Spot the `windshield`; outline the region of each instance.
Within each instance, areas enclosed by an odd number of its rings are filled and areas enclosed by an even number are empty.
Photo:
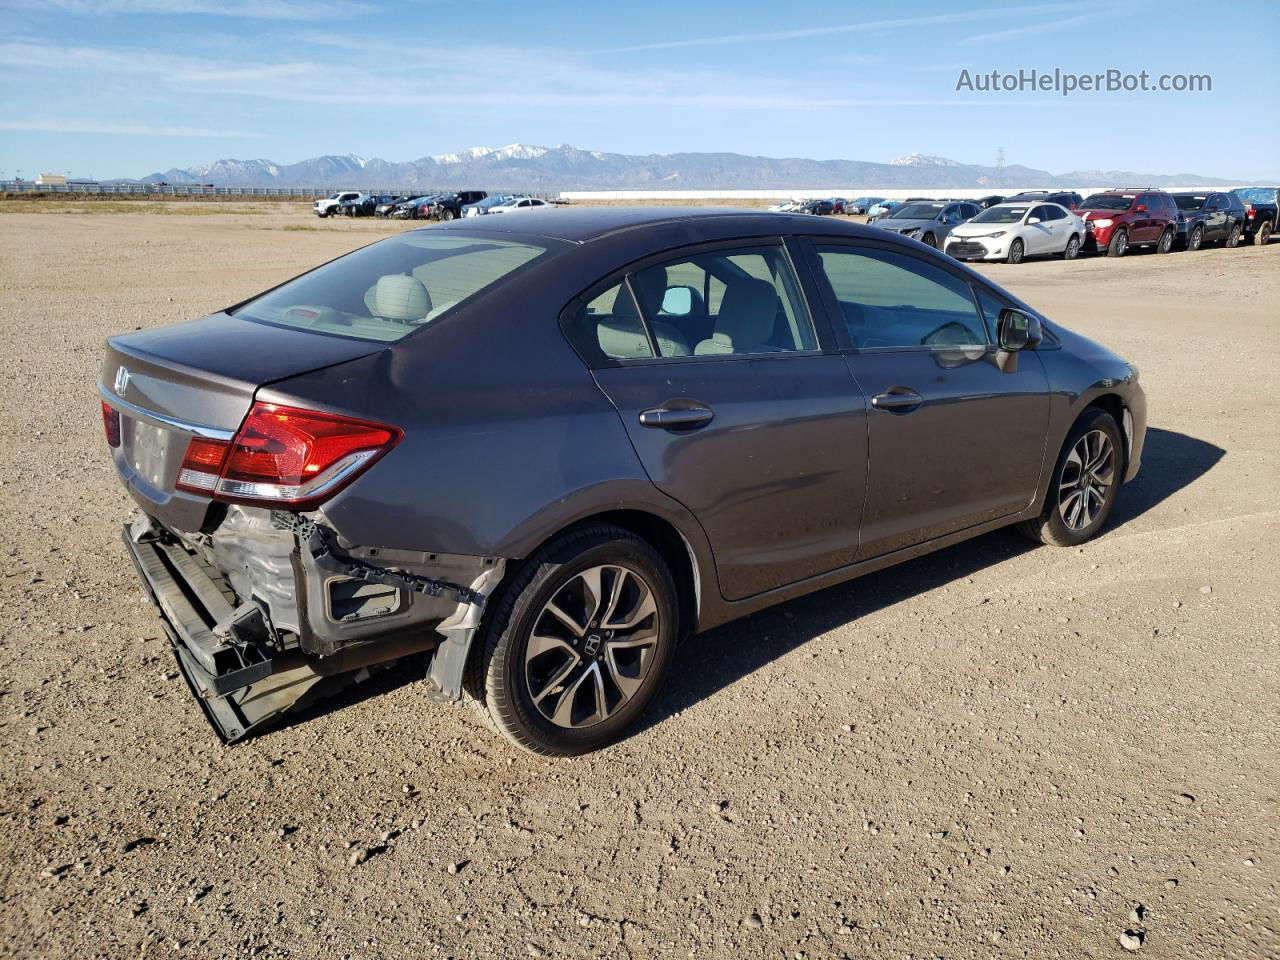
[[[1180,210],[1195,211],[1202,209],[1207,200],[1207,196],[1188,196],[1176,195],[1174,198],[1177,205]]]
[[[1084,209],[1099,210],[1127,211],[1133,202],[1135,195],[1103,194],[1089,196],[1080,206]]]
[[[488,209],[494,206],[507,202],[510,198],[508,195],[498,195],[485,198],[473,205],[481,209]]]
[[[1245,203],[1275,203],[1277,192],[1275,188],[1238,188],[1231,191]]]
[[[895,219],[922,219],[926,220],[933,219],[941,212],[944,204],[922,204],[916,203],[902,206],[895,209],[888,217]]]
[[[992,223],[1007,224],[1021,222],[1030,207],[1023,205],[1021,206],[995,206],[987,209],[969,222],[976,223]]]
[[[446,311],[495,284],[514,271],[548,253],[550,245],[431,231],[404,234],[378,242],[316,269],[235,309],[237,317],[340,336],[395,342],[439,317]]]

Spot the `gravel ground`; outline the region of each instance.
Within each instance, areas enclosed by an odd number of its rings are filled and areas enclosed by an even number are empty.
[[[231,749],[219,746],[187,692],[117,538],[130,506],[104,454],[94,389],[104,335],[208,313],[401,225],[316,221],[303,210],[247,205],[197,216],[152,203],[146,212],[0,205],[0,347],[7,356],[0,465],[0,718],[5,746],[0,775],[0,954],[18,957],[786,957],[929,958],[1058,957],[1280,957],[1280,523],[1280,366],[1274,347],[1280,300],[1280,246],[980,268],[1058,319],[1139,363],[1153,418],[1142,476],[1125,489],[1106,535],[1081,550],[1039,549],[1003,531],[720,628],[682,649],[670,687],[640,732],[611,749],[577,760],[541,760],[514,752],[460,710],[428,705],[418,663],[391,672],[281,730]]]

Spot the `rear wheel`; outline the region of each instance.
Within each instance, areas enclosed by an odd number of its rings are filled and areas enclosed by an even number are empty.
[[[1109,257],[1123,257],[1128,248],[1127,230],[1121,229],[1115,235],[1112,239],[1107,251]]]
[[[1017,264],[1021,263],[1024,257],[1024,245],[1022,239],[1014,239],[1011,244],[1006,258],[1008,263],[1013,264]]]
[[[1193,230],[1187,241],[1187,249],[1190,251],[1196,251],[1201,248],[1203,241],[1203,227],[1198,225]]]
[[[468,676],[468,695],[479,701],[494,727],[517,746],[540,755],[571,755],[587,752],[613,741],[636,721],[663,682],[674,651],[678,615],[675,584],[665,563],[651,544],[620,528],[604,525],[575,530],[554,540],[529,559],[496,601],[484,629],[484,648],[478,652]]]
[[[1078,257],[1080,250],[1080,240],[1078,235],[1073,234],[1069,240],[1063,254],[1064,260],[1073,260]]]
[[[1241,239],[1242,231],[1239,223],[1232,224],[1226,243],[1227,248],[1235,248],[1239,246]]]
[[[1270,222],[1265,222],[1258,227],[1254,237],[1254,242],[1259,246],[1265,246],[1269,239],[1272,233],[1272,226]]]
[[[1123,441],[1119,427],[1109,413],[1097,408],[1089,408],[1070,430],[1058,458],[1041,513],[1037,518],[1018,524],[1018,530],[1034,540],[1057,546],[1076,546],[1096,536],[1104,524],[1114,504],[1123,474]]]
[[[1156,246],[1156,252],[1159,254],[1166,254],[1170,252],[1172,248],[1175,234],[1173,228],[1169,227],[1164,230],[1160,236]]]

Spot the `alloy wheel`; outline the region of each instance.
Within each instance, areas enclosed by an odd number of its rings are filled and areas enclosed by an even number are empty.
[[[1065,259],[1070,260],[1074,259],[1078,256],[1080,245],[1080,240],[1076,237],[1072,235],[1065,250]]]
[[[1059,510],[1064,523],[1070,530],[1079,531],[1091,526],[1105,505],[1108,493],[1115,480],[1116,455],[1112,440],[1104,431],[1094,429],[1082,436],[1071,449],[1059,475]]]
[[[526,646],[524,668],[527,689],[534,706],[544,718],[559,727],[574,729],[592,726],[608,718],[633,698],[645,682],[659,638],[659,612],[652,588],[637,571],[618,565],[599,565],[578,572],[556,590],[537,615]]]
[[[1200,227],[1196,227],[1193,231],[1190,238],[1188,246],[1190,250],[1195,251],[1200,249],[1203,237],[1203,232]]]

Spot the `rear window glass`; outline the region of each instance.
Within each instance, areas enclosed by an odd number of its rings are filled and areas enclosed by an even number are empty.
[[[378,242],[318,268],[234,310],[238,317],[335,335],[382,341],[396,341],[435,320],[447,311],[491,287],[516,270],[549,253],[550,245],[440,231],[412,232]]]

